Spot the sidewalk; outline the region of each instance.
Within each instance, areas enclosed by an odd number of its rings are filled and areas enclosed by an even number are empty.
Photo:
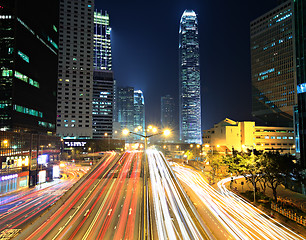
[[[23,197],[24,196],[34,192],[37,191],[53,186],[57,184],[63,180],[57,179],[56,179],[51,182],[48,182],[37,185],[35,187],[31,188],[27,187],[11,192],[3,194],[0,195],[0,206],[8,203]]]

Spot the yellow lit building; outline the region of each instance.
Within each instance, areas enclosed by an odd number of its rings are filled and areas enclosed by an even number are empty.
[[[252,149],[268,151],[274,150],[278,150],[282,153],[288,153],[295,154],[294,136],[294,132],[293,128],[287,127],[278,127],[256,126],[254,121],[248,121],[238,122],[227,118],[222,121],[214,125],[214,127],[208,130],[203,130],[203,151],[217,151],[223,153],[231,153],[233,149],[240,151],[247,151],[247,149],[253,150]]]

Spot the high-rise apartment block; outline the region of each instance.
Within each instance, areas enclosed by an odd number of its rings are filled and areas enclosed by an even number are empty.
[[[198,26],[198,22],[196,14],[193,10],[185,10],[180,20],[179,39],[179,104],[180,136],[180,140],[187,143],[202,143],[201,124],[201,100],[200,77],[200,62],[199,49]]]
[[[287,1],[272,10],[256,19],[250,23],[251,53],[252,85],[252,115],[260,119],[269,125],[276,126],[293,126],[293,107],[295,103],[295,98],[296,94],[294,80],[294,53],[293,30],[293,11],[291,1]]]
[[[67,138],[92,138],[93,133],[92,126],[93,76],[93,47],[94,43],[93,39],[94,29],[94,0],[78,0],[70,1],[60,0],[60,17],[59,40],[58,82],[57,128],[57,134],[62,137]]]
[[[49,14],[47,18],[45,12],[36,10],[39,2],[34,0],[30,1],[17,0],[13,1],[2,1],[0,11],[0,100],[0,130],[5,131],[9,130],[14,131],[55,134],[56,114],[57,63],[58,55],[58,1],[49,1],[44,3],[44,7],[48,10]]]

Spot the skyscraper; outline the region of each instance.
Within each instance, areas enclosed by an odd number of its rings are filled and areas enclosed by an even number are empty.
[[[105,137],[110,138],[112,137],[113,115],[113,102],[114,98],[113,93],[114,81],[113,72],[104,70],[94,70],[93,87],[93,110],[92,114],[93,122],[93,138],[96,139]]]
[[[293,32],[293,12],[290,0],[283,3],[250,23],[251,49],[252,90],[252,112],[253,116],[263,120],[266,124],[276,126],[293,126],[293,107],[295,103],[294,70],[294,55]]]
[[[177,128],[177,124],[175,120],[176,120],[177,114],[175,110],[175,104],[174,99],[172,96],[168,95],[161,97],[161,125],[162,129],[166,128],[171,130],[171,140],[173,140],[177,135],[177,131],[176,133]],[[170,139],[168,138],[167,138],[168,140]]]
[[[121,125],[122,129],[126,128],[133,132],[134,128],[134,88],[132,87],[119,87],[117,91],[118,95],[117,96],[117,105],[118,117],[118,121]]]
[[[13,1],[2,1],[0,11],[0,108],[0,129],[26,132],[49,133],[55,133],[56,115],[57,62],[58,56],[58,9],[59,1],[49,1],[44,3],[46,8],[50,16],[46,17],[45,12],[37,10],[37,5],[41,2],[34,0],[28,1],[18,0]]]
[[[198,27],[198,23],[196,13],[192,10],[185,10],[180,20],[179,39],[179,114],[180,136],[180,140],[187,143],[202,143],[201,130],[201,102],[200,79],[200,61],[199,50]]]
[[[295,109],[295,133],[297,142],[296,146],[296,150],[300,157],[300,161],[301,165],[305,170],[306,166],[306,105],[306,66],[305,62],[306,52],[306,45],[305,40],[306,36],[305,34],[306,18],[306,14],[305,1],[300,0],[296,0],[293,4],[294,10],[294,15],[295,27],[294,31],[295,35],[295,39],[296,73],[297,95],[297,106]]]
[[[57,134],[62,137],[67,138],[92,138],[92,119],[93,65],[93,58],[94,4],[94,0],[85,0],[63,1],[60,2],[60,22],[59,35],[58,90],[57,121]]]
[[[109,16],[107,12],[106,11],[102,11],[98,12],[97,9],[94,13],[94,67],[95,69],[106,70],[112,70],[112,62],[111,41],[111,30],[109,22]]]
[[[145,126],[145,105],[143,93],[141,90],[134,90],[134,128],[141,127],[142,131],[142,134],[144,134]],[[141,138],[137,138],[135,139],[139,139]]]
[[[114,87],[114,75],[112,71],[112,65],[111,42],[110,35],[109,16],[106,12],[100,11],[102,12],[95,11],[94,14],[94,59],[93,94],[93,100],[92,104],[93,110],[92,114],[93,120],[93,138],[100,138],[104,137],[111,138],[113,131]]]
[[[175,106],[173,97],[169,95],[167,95],[161,97],[161,124],[162,128],[169,128],[173,129],[174,125],[174,116]]]

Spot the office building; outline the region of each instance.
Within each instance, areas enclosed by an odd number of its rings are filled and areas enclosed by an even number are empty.
[[[256,149],[256,150],[269,151],[277,150],[282,154],[288,153],[295,154],[295,150],[294,129],[291,127],[256,126],[254,121],[248,121],[238,122],[227,118],[217,124],[215,124],[213,128],[203,131],[203,150],[206,152],[218,151],[220,153],[232,153],[232,149],[239,151],[244,151]]]
[[[250,33],[252,88],[252,115],[261,120],[267,125],[276,126],[293,126],[293,107],[295,103],[295,97],[296,95],[294,83],[294,53],[293,30],[293,11],[291,1],[286,1],[260,17],[250,23]]]
[[[93,110],[92,114],[93,122],[93,139],[104,138],[112,138],[113,128],[113,103],[114,98],[113,93],[114,81],[113,72],[105,70],[94,70],[93,83]]]
[[[175,139],[177,135],[177,123],[176,121],[177,117],[177,113],[175,104],[174,99],[172,96],[168,95],[161,97],[161,125],[162,129],[165,129],[166,128],[171,130],[171,136],[167,137],[167,141],[173,141],[173,139]]]
[[[305,6],[305,1],[300,0],[296,0],[293,4],[294,4],[294,16],[295,26],[294,30],[295,34],[295,45],[296,75],[297,97],[297,104],[295,108],[295,129],[297,152],[298,157],[299,155],[301,166],[306,169],[306,105],[306,70],[305,59],[306,55],[305,51],[306,47],[305,40],[306,13]]]
[[[94,65],[94,69],[104,70],[108,70],[111,71],[112,69],[112,62],[111,41],[111,30],[109,22],[109,16],[107,12],[106,11],[102,11],[98,12],[97,9],[94,13]]]
[[[134,128],[138,128],[142,130],[139,131],[140,134],[144,134],[145,126],[145,105],[143,93],[141,90],[134,90]],[[140,137],[135,138],[138,139],[140,139]]]
[[[26,1],[18,0],[13,1],[2,1],[0,11],[0,108],[0,131],[14,131],[38,133],[51,135],[55,134],[56,114],[57,65],[58,55],[58,9],[59,1],[49,1],[44,3],[45,9],[48,9],[48,18],[44,11],[38,11],[37,7],[41,2],[34,0]]]
[[[94,43],[93,39],[94,29],[94,0],[82,0],[68,1],[60,0],[60,17],[59,40],[58,83],[57,127],[57,134],[64,138],[71,138],[75,139],[82,138],[92,138],[93,134],[92,125],[93,77],[93,47]]]
[[[118,121],[121,125],[121,129],[125,129],[126,128],[133,132],[134,128],[134,88],[132,87],[119,87],[117,90],[117,101]]]
[[[92,127],[93,131],[93,139],[105,138],[112,139],[113,131],[113,124],[114,102],[114,76],[112,71],[112,66],[111,43],[110,35],[109,16],[107,12],[99,11],[101,12],[95,11],[94,14],[94,54],[93,65],[94,69],[93,80],[93,99],[92,106],[93,110],[92,113],[93,123]]]
[[[198,22],[196,14],[193,10],[185,10],[180,20],[179,37],[179,118],[180,136],[180,140],[187,143],[201,143],[202,140],[201,135],[201,106],[200,71],[199,41],[198,32]]]

